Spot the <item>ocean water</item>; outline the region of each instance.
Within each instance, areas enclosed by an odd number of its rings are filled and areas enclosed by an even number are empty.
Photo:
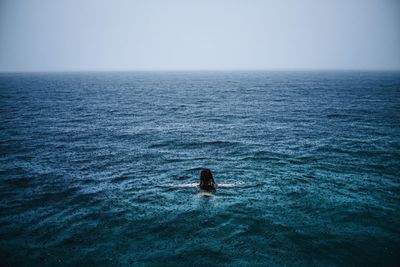
[[[3,266],[400,266],[400,72],[338,72],[164,72],[0,74],[0,258]],[[215,192],[202,192],[194,186],[203,167],[210,168],[219,186]]]

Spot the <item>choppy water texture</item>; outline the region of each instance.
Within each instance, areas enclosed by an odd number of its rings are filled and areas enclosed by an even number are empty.
[[[399,266],[400,255],[400,73],[396,72],[171,72],[139,72],[133,73],[0,74],[0,200],[0,253],[2,265],[17,266],[117,266],[121,265],[144,266],[235,265],[266,266]],[[203,194],[189,184],[197,182],[202,167],[211,168],[217,183],[232,185],[219,188],[212,194]]]

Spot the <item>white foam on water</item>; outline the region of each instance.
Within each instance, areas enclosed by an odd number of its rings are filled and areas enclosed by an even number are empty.
[[[214,197],[214,194],[212,192],[202,191],[198,193],[198,196],[207,197]]]
[[[216,188],[229,188],[238,187],[242,185],[241,183],[222,183],[220,184],[216,184]],[[197,187],[200,185],[197,183],[190,183],[186,184],[179,184],[174,187],[187,188],[192,188]]]
[[[217,184],[217,188],[228,188],[237,187],[241,185],[242,184],[236,183],[238,184],[232,183],[224,183],[220,184]]]
[[[188,184],[182,184],[176,185],[176,187],[187,188],[199,187],[197,186],[200,184],[196,183],[190,183]]]

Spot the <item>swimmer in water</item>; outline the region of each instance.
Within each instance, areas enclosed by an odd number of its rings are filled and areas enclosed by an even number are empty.
[[[210,169],[205,168],[205,169],[202,170],[200,176],[200,186],[199,184],[200,189],[210,191],[215,189],[215,182],[212,174]]]

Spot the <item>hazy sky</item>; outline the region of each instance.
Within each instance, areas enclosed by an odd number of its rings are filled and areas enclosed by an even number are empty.
[[[107,1],[71,0],[0,0],[0,71],[52,71],[97,70],[171,70],[262,69],[393,69],[400,70],[400,0],[234,0],[151,0],[133,1],[111,0]]]

